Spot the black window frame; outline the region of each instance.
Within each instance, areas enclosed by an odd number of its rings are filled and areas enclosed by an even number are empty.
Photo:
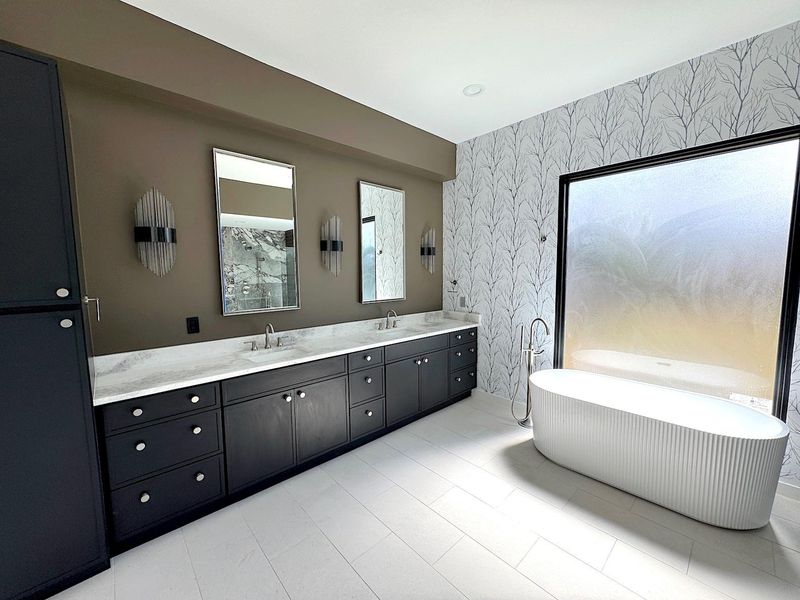
[[[794,126],[702,145],[561,175],[559,181],[555,310],[555,327],[553,363],[554,368],[563,368],[567,235],[569,185],[574,182],[612,174],[671,164],[770,144],[795,139],[800,140],[800,126]],[[799,251],[800,217],[798,206],[800,202],[800,151],[795,169],[795,181],[791,213],[778,342],[777,361],[775,375],[772,414],[786,422],[792,369],[792,360],[800,287],[800,260]]]

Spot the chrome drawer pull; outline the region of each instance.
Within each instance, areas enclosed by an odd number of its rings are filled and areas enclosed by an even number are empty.
[[[199,472],[195,474],[195,479],[197,482],[201,482],[205,479],[205,475],[203,472]]]
[[[192,395],[190,399],[191,403],[195,404],[199,402],[200,401],[200,397],[197,395]]]
[[[283,398],[287,403],[290,403],[292,400],[292,396],[289,394],[285,394],[284,393]]]
[[[192,429],[192,433],[195,435],[197,435],[201,433],[202,432],[202,428],[199,426],[194,426]]]
[[[371,410],[366,410],[365,413],[367,417],[372,417],[373,415],[373,411]]]
[[[298,394],[298,396],[302,399],[306,397],[306,393],[302,391],[299,391]]]
[[[365,355],[364,358],[364,360],[368,362],[372,360],[372,356],[370,355]]]
[[[462,381],[461,377],[456,377],[455,380],[458,384],[459,383]]]
[[[365,378],[365,382],[368,384],[371,384],[373,380],[371,376],[370,378],[369,376]]]
[[[141,452],[145,450],[146,446],[145,442],[141,441],[140,441],[136,443],[135,447],[136,451]]]
[[[73,323],[72,319],[71,319],[66,318],[59,321],[61,322],[59,323],[61,327],[67,329],[72,327]]]
[[[423,359],[424,364],[425,363],[428,363],[429,361],[429,360],[427,357]]]
[[[134,417],[138,417],[142,416],[143,412],[143,409],[136,407],[131,412],[131,413]]]
[[[475,348],[469,348],[469,351],[473,353],[475,352]]]
[[[150,498],[150,494],[147,492],[143,492],[140,496],[140,502],[144,504],[145,503],[149,502]]]
[[[474,337],[476,335],[475,331],[471,331],[470,334],[470,336]]]
[[[64,298],[68,297],[70,293],[68,289],[66,288],[58,288],[56,291],[56,296],[59,298]]]
[[[421,365],[422,363],[422,361],[418,359],[413,362],[417,365]]]
[[[456,336],[457,341],[458,340],[461,340],[462,338],[462,337],[460,334]]]
[[[461,357],[462,355],[463,354],[459,351],[460,352],[456,352],[456,357]]]
[[[470,377],[474,377],[475,375],[475,373],[474,372],[470,372],[469,375]]]

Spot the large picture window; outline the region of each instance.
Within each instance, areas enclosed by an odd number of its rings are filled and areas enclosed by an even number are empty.
[[[562,179],[562,244],[559,259],[559,359],[562,367],[602,373],[713,395],[772,413],[786,299],[787,259],[795,198],[799,142],[795,137],[701,155],[574,176]]]

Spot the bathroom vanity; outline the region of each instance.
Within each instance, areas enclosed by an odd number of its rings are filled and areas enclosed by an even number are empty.
[[[402,327],[376,332],[372,321],[285,332],[294,340],[281,347],[249,351],[248,340],[263,348],[263,340],[243,338],[96,358],[95,404],[102,442],[113,547],[118,551],[157,535],[361,444],[468,395],[475,386],[478,351],[476,322],[464,319],[474,315],[437,313],[402,317]]]

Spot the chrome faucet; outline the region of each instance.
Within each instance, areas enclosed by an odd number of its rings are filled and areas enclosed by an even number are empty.
[[[529,340],[529,351],[532,351],[536,355],[541,355],[544,351],[543,347],[535,351],[533,347],[535,338],[534,336],[537,323],[541,323],[544,327],[546,336],[550,336],[550,330],[546,322],[542,318],[536,317],[531,323],[530,327]]]
[[[395,310],[391,310],[387,312],[386,320],[385,329],[389,329],[390,327],[390,318],[393,314],[395,320],[393,324],[393,328],[396,328],[398,316]]]
[[[269,335],[270,333],[275,334],[275,329],[271,322],[266,324],[265,331],[265,344],[264,349],[270,349],[271,347]]]

